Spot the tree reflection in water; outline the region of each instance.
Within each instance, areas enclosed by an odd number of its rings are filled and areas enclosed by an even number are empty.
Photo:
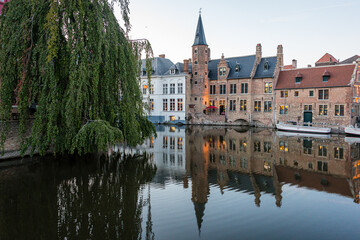
[[[3,209],[0,213],[0,239],[21,239],[25,238],[52,239],[140,239],[142,232],[142,211],[144,206],[150,203],[150,195],[144,196],[145,184],[151,181],[156,172],[156,167],[143,156],[131,157],[123,157],[117,155],[109,159],[104,157],[92,156],[82,157],[81,159],[41,161],[37,164],[0,171],[0,202]],[[148,218],[145,236],[149,239],[153,239],[151,213],[147,213]],[[151,211],[150,205],[147,211]]]

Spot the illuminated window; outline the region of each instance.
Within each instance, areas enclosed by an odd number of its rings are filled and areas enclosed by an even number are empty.
[[[272,82],[268,82],[266,83],[265,84],[265,93],[272,93]]]
[[[178,98],[177,100],[178,106],[178,111],[183,111],[183,99],[182,98]]]
[[[246,111],[247,107],[247,100],[240,100],[240,111]]]
[[[319,115],[322,116],[327,116],[328,110],[328,106],[326,105],[319,105]]]
[[[175,111],[175,99],[170,99],[170,111]]]
[[[335,105],[335,116],[344,116],[344,105]]]
[[[240,148],[240,152],[246,152],[246,148],[247,144],[245,140],[240,140],[240,145],[239,143]]]
[[[318,145],[318,156],[325,157],[327,156],[327,150],[326,146],[324,146],[320,145],[319,147]]]
[[[147,85],[143,85],[143,94],[146,95],[147,94],[147,90],[148,86]]]
[[[261,112],[261,101],[254,101],[254,112]]]
[[[264,161],[264,166],[263,164],[264,168],[264,171],[271,172],[271,161]]]
[[[149,94],[154,94],[154,86],[155,85],[151,84],[149,90]]]
[[[288,96],[288,91],[286,90],[284,90],[280,92],[280,97],[283,98],[287,98]]]
[[[281,151],[288,152],[289,151],[288,147],[288,143],[285,141],[280,141],[279,144],[279,150]]]
[[[170,116],[169,119],[171,121],[175,121],[175,116]]]
[[[344,149],[339,147],[335,147],[334,150],[334,158],[339,159],[344,159]]]
[[[295,97],[298,97],[299,95],[299,91],[295,91],[294,94]]]
[[[281,115],[286,114],[288,114],[288,105],[280,105],[280,113]]]
[[[150,110],[154,110],[154,99],[150,99],[149,102],[150,100],[149,106],[150,104]]]
[[[168,144],[168,140],[167,136],[164,136],[163,139],[163,148],[167,148]]]
[[[170,137],[170,149],[175,149],[175,137]]]
[[[152,148],[154,148],[154,137],[151,137],[150,139],[150,143],[149,147]]]
[[[183,138],[179,137],[177,140],[178,146],[178,150],[182,150],[183,148]]]
[[[312,105],[304,105],[304,111],[312,111]]]

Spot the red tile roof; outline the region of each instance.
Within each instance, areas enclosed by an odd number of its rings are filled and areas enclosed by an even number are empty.
[[[328,53],[327,53],[319,59],[316,63],[321,63],[334,62],[338,63],[338,60],[330,54]]]
[[[285,65],[283,68],[284,70],[289,69],[294,69],[293,65]]]
[[[334,87],[344,86],[348,86],[352,77],[352,75],[355,69],[355,64],[350,64],[348,65],[335,65],[319,67],[307,68],[296,69],[290,70],[283,70],[280,72],[276,87],[276,89],[286,89],[309,88]],[[323,82],[323,75],[325,71],[330,75],[328,82]],[[302,79],[300,83],[296,83],[295,79],[298,74],[302,74]]]

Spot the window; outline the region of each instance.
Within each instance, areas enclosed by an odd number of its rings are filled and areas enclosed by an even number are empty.
[[[236,167],[236,157],[232,156],[230,156],[229,159],[229,165],[232,167]]]
[[[182,150],[183,148],[183,138],[179,137],[177,140],[178,150]]]
[[[272,93],[272,82],[268,82],[266,83],[265,84],[265,93]]]
[[[328,106],[326,105],[319,105],[319,115],[322,116],[327,116],[328,110]]]
[[[226,94],[226,85],[220,85],[220,94]]]
[[[240,167],[244,169],[247,169],[248,165],[247,163],[247,159],[245,158],[241,158],[240,161]]]
[[[164,136],[163,139],[163,148],[167,148],[168,144],[168,140],[167,136]]]
[[[219,160],[222,165],[226,165],[225,156],[224,155],[220,155],[219,158]]]
[[[314,91],[312,90],[309,91],[309,96],[312,97],[314,96]]]
[[[167,153],[163,153],[163,163],[166,164],[168,163],[168,157]]]
[[[170,137],[170,149],[175,149],[175,137]]]
[[[318,167],[318,171],[320,171],[327,172],[328,170],[328,164],[327,162],[319,161],[317,163]]]
[[[175,84],[170,84],[170,94],[175,94]]]
[[[264,70],[266,71],[270,69],[270,65],[268,61],[266,61],[264,65]]]
[[[240,111],[246,111],[247,107],[247,100],[240,100]]]
[[[220,67],[219,70],[219,76],[225,76],[226,74],[226,68],[224,67]]]
[[[240,65],[238,63],[235,67],[235,72],[239,72],[240,70]]]
[[[179,167],[183,166],[183,158],[181,154],[178,154],[178,166],[181,166]]]
[[[296,82],[296,83],[300,83],[302,79],[302,77],[297,77],[295,78]]]
[[[154,86],[155,85],[151,84],[149,90],[149,94],[154,94]]]
[[[149,106],[150,104],[150,109],[153,110],[154,110],[154,99],[150,99],[150,103]]]
[[[261,101],[254,101],[254,112],[260,112],[261,110]]]
[[[270,101],[264,101],[264,112],[271,112],[272,108],[272,102]]]
[[[288,114],[288,105],[280,105],[280,114]]]
[[[288,152],[289,151],[288,147],[288,143],[284,141],[280,141],[279,144],[280,148],[279,146],[280,151]]]
[[[282,91],[281,92],[280,97],[283,98],[287,98],[288,96],[288,91],[286,90]]]
[[[264,152],[269,153],[271,153],[271,142],[264,142]]]
[[[163,84],[163,94],[168,94],[168,84]]]
[[[312,105],[304,105],[304,111],[312,111]]]
[[[312,140],[310,140],[304,139],[303,142],[303,153],[309,155],[313,154],[312,153]]]
[[[148,86],[147,85],[143,85],[143,94],[146,95],[147,94],[147,90]]]
[[[195,48],[194,53],[197,53],[198,49],[197,51],[197,48]]]
[[[183,83],[178,83],[178,94],[183,94]]]
[[[196,61],[193,63],[196,65],[199,63]]]
[[[323,90],[319,90],[319,92],[318,99],[320,100],[324,100],[329,99],[329,90],[327,89]]]
[[[216,85],[210,85],[210,94],[213,94],[211,95],[216,94]]]
[[[163,99],[163,111],[167,111],[168,109],[168,99]]]
[[[193,74],[196,76],[199,74],[196,72]],[[196,85],[196,82],[195,83]]]
[[[343,148],[335,147],[334,150],[334,158],[337,159],[344,159],[344,150]]]
[[[175,111],[175,99],[170,99],[170,111]]]
[[[236,111],[236,100],[230,100],[230,111]]]
[[[264,170],[264,171],[271,172],[271,161],[264,161],[264,166],[263,164]]]
[[[242,94],[247,93],[248,93],[248,83],[242,83],[241,86],[241,93],[244,93]]]
[[[230,84],[230,94],[236,94],[236,84]]]
[[[261,152],[261,145],[260,141],[254,141],[254,152]]]
[[[177,101],[178,106],[177,110],[179,111],[183,111],[183,99],[182,98],[178,98]]]
[[[246,152],[246,150],[247,142],[244,140],[240,140],[239,147],[240,145],[240,152]]]
[[[151,137],[150,142],[149,148],[150,146],[150,148],[154,148],[154,137],[155,136]]]
[[[230,139],[229,142],[229,149],[233,151],[236,151],[236,140],[234,139]]]
[[[210,163],[215,163],[215,154],[211,153],[209,155],[209,159]]]
[[[327,150],[326,146],[324,146],[320,145],[319,147],[318,145],[318,156],[325,157],[327,156]]]
[[[174,75],[176,73],[176,69],[171,69],[170,72],[171,75]]]
[[[344,105],[335,105],[335,116],[344,116]]]
[[[323,76],[323,82],[328,82],[329,78],[329,76]]]
[[[299,95],[299,91],[295,91],[294,94],[295,97],[298,97]]]

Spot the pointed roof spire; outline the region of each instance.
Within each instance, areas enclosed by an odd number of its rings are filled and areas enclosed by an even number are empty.
[[[205,209],[205,203],[202,203],[194,202],[194,206],[196,218],[198,227],[199,234],[200,236],[201,231],[201,227],[203,220],[204,213]]]
[[[200,7],[198,22],[196,32],[195,38],[193,46],[200,45],[205,45],[207,46],[204,30],[201,15],[201,9]]]

